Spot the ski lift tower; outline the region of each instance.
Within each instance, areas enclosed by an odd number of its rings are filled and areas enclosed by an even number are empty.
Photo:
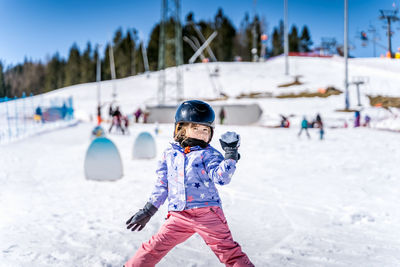
[[[183,99],[183,74],[180,66],[183,64],[182,33],[182,27],[180,21],[181,0],[162,0],[160,28],[159,41],[158,69],[159,73],[158,88],[158,105],[164,105],[165,103],[167,85],[172,84],[176,89],[176,101],[178,102]],[[172,43],[175,47],[175,55],[176,77],[175,81],[169,82],[165,71],[166,65],[166,51],[167,45]],[[174,25],[174,38],[168,39],[166,35],[166,23],[170,17]]]
[[[394,9],[396,10],[380,10],[381,16],[378,18],[382,20],[387,20],[387,27],[388,45],[388,52],[391,58],[392,57],[393,57],[391,42],[391,38],[394,33],[394,32],[391,31],[391,23],[396,21],[400,20],[400,19],[397,15],[398,11],[398,9]]]
[[[254,12],[254,17],[252,29],[252,47],[251,51],[252,55],[252,60],[253,62],[257,62],[258,60],[257,41],[258,40],[257,38],[256,25],[257,27],[255,19],[257,15],[256,4],[257,6],[257,0],[254,0],[253,4]]]

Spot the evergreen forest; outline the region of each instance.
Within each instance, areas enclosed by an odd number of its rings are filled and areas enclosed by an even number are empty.
[[[127,30],[117,29],[110,43],[100,47],[89,42],[82,49],[75,44],[71,45],[67,58],[62,58],[57,52],[44,62],[37,62],[27,59],[22,63],[12,66],[4,66],[0,60],[0,97],[21,97],[24,91],[27,95],[44,93],[63,87],[83,83],[95,82],[97,61],[100,55],[101,73],[101,80],[111,80],[110,51],[113,51],[116,78],[123,78],[145,72],[143,57],[143,50],[147,51],[148,62],[150,71],[156,71],[158,67],[158,58],[160,25],[158,22],[151,30],[147,45],[140,41],[137,31],[133,28]],[[256,46],[259,55],[262,48],[265,49],[264,54],[265,58],[277,56],[283,53],[283,41],[284,37],[282,21],[270,31],[266,19],[256,16],[252,18],[246,13],[239,26],[235,27],[229,18],[224,13],[220,8],[211,21],[200,20],[196,21],[193,12],[188,13],[185,17],[182,24],[182,35],[194,40],[198,39],[202,43],[194,27],[200,30],[203,36],[207,38],[216,30],[218,34],[210,45],[212,52],[217,60],[226,62],[238,60],[245,61],[252,61],[251,49]],[[311,51],[312,42],[310,32],[306,24],[300,31],[296,25],[291,25],[289,32],[289,52],[307,52]],[[166,67],[174,66],[175,49],[173,44],[166,43],[166,58],[165,63]],[[175,22],[171,18],[165,25],[165,34],[167,39],[172,39],[175,31]],[[183,42],[183,59],[185,65],[194,52],[188,42]],[[262,47],[261,34],[271,32],[266,46]],[[203,55],[210,57],[206,49]]]

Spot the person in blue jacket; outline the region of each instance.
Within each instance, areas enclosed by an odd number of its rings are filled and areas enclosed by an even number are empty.
[[[307,137],[310,138],[310,135],[308,131],[308,126],[309,128],[308,122],[305,116],[304,116],[302,121],[301,124],[301,129],[299,133],[298,134],[299,138],[301,135],[303,130],[305,130]]]
[[[153,191],[146,205],[130,218],[126,223],[128,229],[141,231],[168,197],[169,202],[167,219],[159,231],[147,242],[143,243],[134,256],[125,263],[125,267],[144,266],[155,266],[173,247],[186,240],[195,233],[199,234],[213,251],[222,263],[228,266],[254,266],[248,257],[241,249],[240,245],[234,241],[222,209],[221,201],[216,185],[225,185],[229,183],[235,171],[237,162],[240,157],[238,150],[240,143],[240,136],[233,132],[226,132],[220,139],[221,146],[225,152],[225,156],[209,144],[213,136],[215,114],[212,108],[207,103],[197,100],[190,100],[182,103],[176,111],[175,120],[174,141],[164,152],[156,172],[158,177]]]

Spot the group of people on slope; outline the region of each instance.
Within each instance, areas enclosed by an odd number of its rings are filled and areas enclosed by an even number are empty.
[[[308,131],[308,128],[317,128],[319,129],[320,139],[322,140],[324,136],[324,126],[320,114],[317,114],[316,118],[312,122],[308,122],[308,121],[304,115],[302,122],[301,123],[301,128],[299,133],[298,134],[299,138],[304,130],[308,138],[310,138],[310,135]]]
[[[108,114],[110,118],[111,124],[108,131],[111,133],[112,129],[115,128],[117,133],[121,133],[123,134],[128,133],[129,135],[129,124],[130,126],[129,116],[127,115],[122,114],[121,110],[119,106],[114,107],[112,103],[111,103],[109,107]],[[149,113],[148,111],[144,111],[140,108],[138,108],[133,114],[134,119],[135,117],[135,121],[137,124],[142,117],[142,123],[147,123],[148,115],[149,117]],[[102,105],[98,105],[97,108],[97,124],[100,125],[104,120],[102,116]]]
[[[111,131],[115,125],[117,133],[120,132],[123,134],[128,133],[129,135],[129,120],[127,115],[123,115],[120,110],[119,106],[117,106],[114,110],[112,105],[110,105],[109,111],[109,115],[112,119],[111,121],[111,125],[109,129],[109,133],[111,133]]]

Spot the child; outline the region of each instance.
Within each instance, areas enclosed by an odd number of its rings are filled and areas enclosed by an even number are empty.
[[[157,234],[141,246],[134,256],[126,263],[124,267],[155,266],[173,247],[186,240],[195,233],[199,234],[213,251],[222,263],[228,266],[254,266],[238,244],[233,239],[221,206],[221,201],[215,183],[221,185],[228,184],[236,168],[236,163],[240,157],[238,150],[240,143],[240,137],[236,133],[228,132],[221,137],[220,142],[225,152],[225,159],[216,149],[209,145],[213,135],[213,131],[215,115],[213,110],[207,103],[196,100],[184,101],[176,110],[175,121],[174,142],[165,150],[157,170],[158,180],[147,204],[127,221],[128,229],[141,231],[150,219],[167,198],[169,199],[168,213],[166,221]]]

